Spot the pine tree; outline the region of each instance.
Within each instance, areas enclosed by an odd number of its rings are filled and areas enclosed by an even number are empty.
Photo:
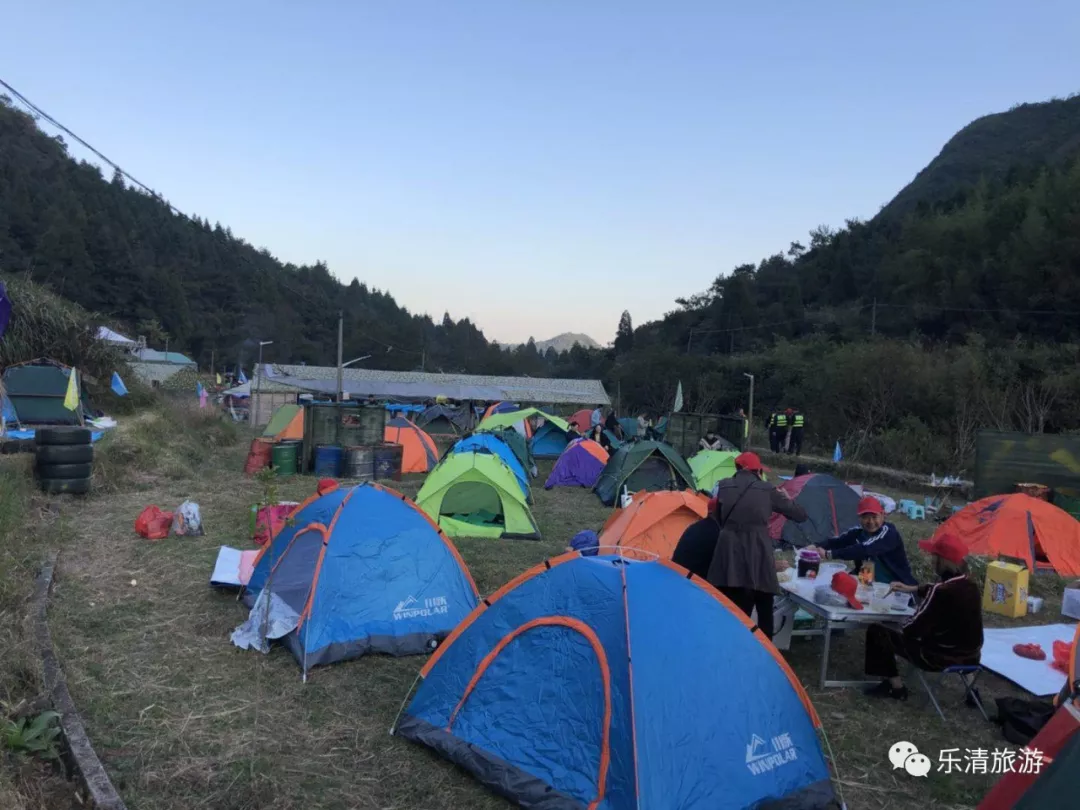
[[[628,311],[624,311],[621,316],[619,322],[614,343],[615,352],[619,354],[629,352],[633,347],[633,328],[630,314]]]

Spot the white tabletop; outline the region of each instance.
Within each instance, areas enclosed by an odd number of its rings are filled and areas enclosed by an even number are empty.
[[[818,604],[813,599],[813,593],[816,586],[825,584],[815,579],[792,577],[787,581],[781,581],[780,585],[784,592],[788,594],[805,610],[833,622],[866,623],[880,623],[899,622],[914,614],[914,609],[909,606],[901,611],[890,610],[883,612],[871,610],[870,605],[865,605],[863,610],[856,610],[852,608]],[[789,569],[789,573],[794,575],[794,569]]]

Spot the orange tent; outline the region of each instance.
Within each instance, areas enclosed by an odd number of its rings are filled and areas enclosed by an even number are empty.
[[[972,554],[1013,557],[1024,560],[1031,572],[1041,568],[1052,568],[1061,576],[1080,576],[1080,522],[1061,509],[1045,501],[1019,493],[987,497],[968,505],[941,525],[935,534],[952,533],[967,545]]]
[[[384,429],[384,442],[403,445],[402,473],[428,473],[438,464],[438,450],[432,438],[413,423],[402,417],[395,417],[389,421]]]
[[[682,534],[688,526],[708,516],[708,499],[702,494],[689,491],[657,491],[637,493],[629,506],[616,510],[606,522],[599,536],[600,554],[616,553],[615,548],[619,548],[625,556],[653,559],[655,555],[663,559],[670,559]],[[636,550],[647,554],[634,554]]]

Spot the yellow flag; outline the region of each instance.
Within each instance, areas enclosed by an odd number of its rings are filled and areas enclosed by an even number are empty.
[[[76,411],[79,406],[79,398],[76,369],[72,368],[69,375],[69,379],[63,405],[65,408],[72,411]]]
[[[220,373],[216,373],[216,382],[217,386],[222,384],[222,379]]]

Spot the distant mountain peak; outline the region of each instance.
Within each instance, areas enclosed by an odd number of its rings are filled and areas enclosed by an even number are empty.
[[[545,353],[548,348],[552,348],[558,353],[570,350],[576,343],[587,349],[596,349],[601,348],[600,344],[586,334],[566,332],[544,340],[533,339],[539,353]],[[522,344],[516,343],[500,344],[508,348],[513,348]]]

